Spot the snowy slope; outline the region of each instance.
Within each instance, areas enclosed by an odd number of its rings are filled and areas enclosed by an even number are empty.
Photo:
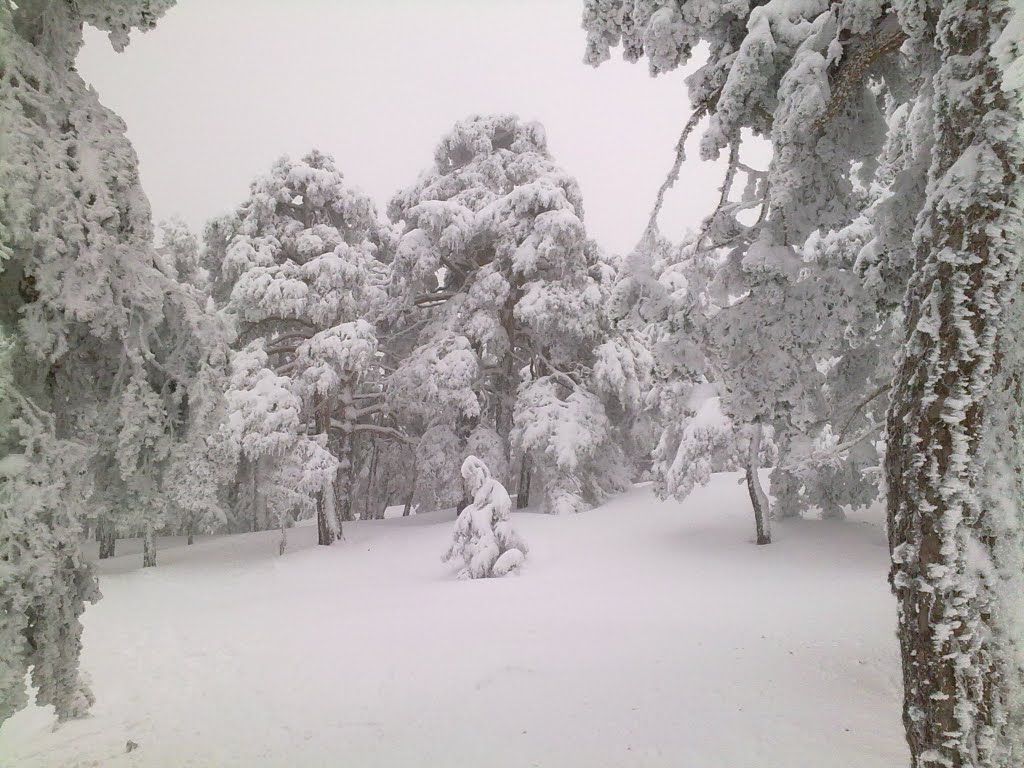
[[[290,531],[291,553],[277,558],[275,532],[216,538],[162,550],[159,568],[141,571],[136,553],[102,563],[104,600],[87,611],[83,662],[98,698],[93,717],[52,730],[52,716],[43,709],[24,710],[0,729],[0,765],[20,768],[333,766],[576,767],[664,766],[674,768],[887,768],[908,763],[899,720],[899,680],[893,604],[886,586],[887,550],[878,522],[797,521],[779,524],[771,547],[754,547],[745,491],[734,476],[718,476],[683,503],[655,501],[649,489],[638,488],[599,509],[566,518],[519,512],[512,520],[532,548],[524,573],[501,580],[455,581],[439,559],[451,532],[450,513],[348,525],[346,542],[329,549],[316,547],[314,527]],[[129,738],[140,748],[125,754]]]

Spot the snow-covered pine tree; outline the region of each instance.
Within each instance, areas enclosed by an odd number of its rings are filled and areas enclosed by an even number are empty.
[[[528,547],[512,528],[510,517],[512,502],[504,486],[492,476],[486,464],[475,456],[468,456],[462,464],[461,474],[472,501],[459,515],[455,525],[452,543],[443,558],[444,562],[458,561],[462,564],[457,576],[469,579],[499,577],[519,568],[528,553]]]
[[[882,316],[876,326],[907,335],[889,402],[886,462],[894,588],[899,599],[905,694],[904,719],[914,766],[1009,766],[1021,763],[1024,701],[1021,691],[1021,451],[1015,436],[1021,423],[1019,267],[1021,226],[1021,81],[1004,81],[1004,67],[1019,68],[1021,23],[1011,19],[1009,2],[785,3],[662,6],[657,0],[587,1],[588,58],[596,64],[621,40],[628,59],[648,55],[653,71],[668,71],[686,60],[699,40],[710,43],[710,62],[689,79],[692,100],[711,120],[702,147],[707,156],[734,145],[743,127],[771,138],[774,152],[759,219],[769,229],[767,247],[801,246],[809,256],[808,228],[850,234],[862,213],[866,236],[854,268],[885,305],[910,282],[901,316]],[[851,412],[861,414],[881,376],[868,364],[860,392]],[[886,118],[888,169],[873,160],[881,114]],[[911,249],[904,245],[910,222],[916,225]],[[876,182],[881,194],[861,194]],[[715,217],[712,228],[731,221]]]
[[[109,32],[112,45],[121,51],[133,29],[150,29],[172,3],[167,0],[80,0],[76,3],[31,0],[0,5],[0,114],[4,145],[0,160],[0,331],[13,347],[1,394],[10,420],[2,424],[5,474],[0,486],[0,558],[8,564],[1,579],[0,722],[25,703],[24,678],[30,668],[40,704],[54,704],[59,720],[83,714],[93,698],[78,673],[82,610],[98,594],[93,574],[80,554],[78,538],[89,507],[99,465],[114,463],[123,495],[111,501],[126,508],[132,494],[156,488],[162,478],[152,459],[168,447],[175,414],[169,407],[170,387],[186,384],[165,375],[159,383],[152,377],[164,351],[158,349],[166,295],[178,289],[157,267],[148,205],[139,185],[137,161],[120,119],[106,108],[73,68],[86,23]]]
[[[349,187],[330,157],[315,150],[297,162],[284,157],[252,184],[250,195],[232,218],[217,221],[207,229],[208,248],[224,254],[220,262],[208,257],[214,292],[230,290],[227,306],[237,319],[241,346],[235,355],[228,398],[232,428],[242,453],[255,471],[259,491],[282,523],[295,511],[316,510],[320,544],[330,544],[340,536],[342,520],[350,518],[354,435],[367,431],[402,436],[394,428],[367,422],[367,418],[382,409],[380,388],[363,386],[377,375],[377,337],[373,322],[386,278],[385,265],[376,258],[379,223],[370,197]]]
[[[425,404],[438,423],[448,425],[463,438],[482,425],[499,434],[507,463],[520,452],[518,504],[527,504],[532,473],[545,488],[545,507],[551,512],[566,506],[557,500],[572,498],[571,508],[579,508],[622,486],[624,461],[599,397],[585,387],[594,347],[602,340],[601,308],[612,270],[586,233],[579,185],[550,158],[542,126],[507,115],[474,116],[457,124],[436,148],[435,163],[413,186],[396,194],[389,207],[390,217],[403,228],[394,261],[393,290],[421,325],[415,350],[401,362],[392,380],[393,388]],[[569,423],[578,420],[588,431],[573,432]]]
[[[691,267],[711,272],[701,283],[702,299],[685,297],[662,314],[681,318],[705,360],[693,371],[717,387],[722,411],[747,436],[770,426],[792,466],[805,469],[813,463],[806,457],[786,455],[802,444],[816,445],[833,422],[844,421],[865,393],[877,388],[878,371],[865,364],[836,366],[837,360],[861,355],[849,342],[855,328],[882,324],[864,311],[871,308],[851,258],[841,259],[833,251],[804,247],[814,235],[850,225],[864,209],[864,188],[872,179],[886,134],[884,97],[906,84],[895,53],[904,37],[890,12],[873,3],[790,5],[782,2],[668,6],[652,0],[613,2],[585,2],[584,25],[588,32],[587,60],[595,65],[608,57],[610,47],[622,42],[625,58],[635,61],[646,54],[653,73],[667,72],[688,61],[698,41],[710,44],[710,60],[687,80],[696,108],[679,141],[676,162],[657,196],[648,241],[656,235],[655,223],[667,190],[679,176],[687,137],[705,116],[709,119],[700,150],[706,159],[728,151],[727,172],[715,210],[677,258],[683,269],[666,262],[661,272],[685,287],[667,286],[669,295],[685,293]],[[740,149],[743,130],[771,139],[775,155],[767,171],[743,163]],[[769,516],[754,464],[748,461],[752,503],[761,529]],[[881,427],[878,419],[856,434],[869,445]],[[843,388],[828,389],[830,369],[844,372]],[[850,503],[865,503],[864,485],[851,488]],[[690,301],[703,316],[698,322],[684,323]],[[844,442],[837,451],[844,462],[855,457]],[[668,320],[666,334],[677,333]],[[801,484],[805,492],[816,484]]]
[[[158,223],[158,240],[156,250],[164,263],[164,270],[170,272],[178,281],[195,287],[209,294],[209,271],[203,265],[200,239],[192,232],[184,221],[179,218],[173,218]]]

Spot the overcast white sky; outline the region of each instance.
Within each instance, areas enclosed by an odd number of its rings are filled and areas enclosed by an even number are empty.
[[[97,88],[102,100],[123,117],[140,158],[142,179],[157,218],[180,214],[198,232],[207,219],[232,208],[244,198],[250,180],[284,152],[297,157],[314,146],[333,154],[349,181],[374,195],[382,209],[393,192],[411,183],[431,162],[434,145],[453,122],[475,112],[510,111],[545,124],[552,153],[582,184],[589,232],[607,249],[626,252],[640,236],[657,189],[671,163],[675,141],[689,111],[682,72],[650,79],[645,63],[630,66],[616,59],[595,69],[581,63],[585,37],[580,27],[582,0],[181,0],[150,33],[136,34],[125,54],[113,53],[104,36],[91,29],[77,65],[84,78]],[[662,231],[678,237],[710,210],[722,172],[693,153],[662,217]]]

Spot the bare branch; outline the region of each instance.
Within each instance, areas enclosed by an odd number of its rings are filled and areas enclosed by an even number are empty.
[[[840,441],[844,438],[847,430],[858,414],[869,404],[874,400],[891,389],[892,383],[888,382],[877,388],[873,391],[855,406],[839,431]]]
[[[699,123],[708,113],[711,105],[718,97],[721,91],[721,86],[701,102],[693,112],[683,129],[675,148],[675,156],[672,167],[660,187],[658,191],[644,236],[652,236],[657,228],[657,220],[663,206],[665,195],[672,188],[679,177],[680,170],[685,159],[685,144],[690,135]]]

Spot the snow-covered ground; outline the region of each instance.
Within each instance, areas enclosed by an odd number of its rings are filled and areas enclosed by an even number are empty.
[[[908,763],[900,722],[898,652],[893,634],[895,607],[886,587],[887,551],[879,519],[838,522],[798,521],[777,525],[772,546],[756,547],[744,489],[734,476],[718,476],[683,503],[657,501],[642,487],[596,510],[575,516],[513,515],[513,522],[532,548],[523,573],[498,580],[456,581],[439,559],[450,537],[452,515],[441,514],[350,524],[346,542],[331,548],[315,547],[315,529],[305,525],[289,532],[290,553],[278,558],[276,532],[201,539],[191,548],[179,540],[163,541],[159,568],[143,570],[130,542],[118,542],[125,554],[99,565],[105,599],[87,611],[83,663],[98,699],[91,717],[53,729],[52,711],[34,708],[19,713],[0,729],[0,765],[21,768],[348,766],[476,768],[664,766],[674,768],[887,768]]]

